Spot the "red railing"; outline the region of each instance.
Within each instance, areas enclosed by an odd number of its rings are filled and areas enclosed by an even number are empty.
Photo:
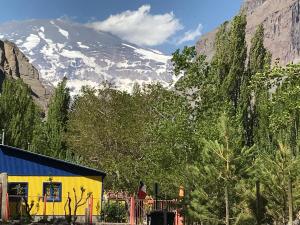
[[[175,213],[175,219],[174,224],[176,225],[180,225],[182,220],[183,219],[179,216],[178,209],[178,204],[177,200],[152,200],[154,199],[143,200],[131,198],[130,201],[130,225],[141,225],[148,224],[148,221],[150,213],[154,211],[158,211],[171,212]]]

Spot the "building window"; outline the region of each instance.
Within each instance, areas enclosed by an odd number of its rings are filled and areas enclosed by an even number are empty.
[[[9,199],[12,201],[20,201],[22,198],[26,200],[28,199],[28,183],[24,182],[9,182],[8,185],[8,191]]]
[[[62,200],[62,185],[61,183],[53,182],[46,182],[48,183],[43,183],[43,195],[46,196],[48,202],[61,202]]]

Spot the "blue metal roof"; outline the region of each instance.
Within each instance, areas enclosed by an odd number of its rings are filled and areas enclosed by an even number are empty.
[[[23,176],[78,176],[76,175],[85,176],[106,176],[105,172],[82,166],[61,160],[31,152],[21,149],[4,145],[0,145],[0,173],[8,173],[8,175]]]

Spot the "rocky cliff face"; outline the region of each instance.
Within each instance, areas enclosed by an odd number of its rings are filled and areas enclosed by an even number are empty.
[[[31,87],[32,92],[32,96],[42,109],[46,110],[48,102],[49,97],[49,93],[47,92],[45,88],[42,84],[39,79],[39,74],[36,68],[30,63],[28,59],[18,48],[14,43],[7,41],[0,41],[0,86],[5,78],[16,79],[21,79],[27,84]]]
[[[247,20],[246,37],[249,48],[250,44],[250,41],[258,25],[262,23],[265,29],[265,46],[272,54],[273,62],[277,59],[279,59],[280,64],[284,65],[291,62],[296,63],[300,62],[300,0],[245,0],[244,5],[241,7],[247,12]],[[198,42],[196,46],[198,52],[207,55],[210,60],[214,53],[214,40],[217,30],[214,31],[203,36]]]

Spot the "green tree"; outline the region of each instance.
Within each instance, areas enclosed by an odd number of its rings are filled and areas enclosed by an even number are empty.
[[[293,212],[290,207],[290,203],[293,197],[291,195],[290,188],[291,182],[289,181],[293,179],[295,187],[299,185],[298,175],[297,172],[299,169],[299,157],[293,155],[291,150],[287,144],[281,141],[279,141],[277,149],[273,154],[261,153],[257,160],[256,164],[257,168],[256,173],[263,187],[262,190],[267,200],[267,212],[273,219],[275,223],[287,224],[287,222],[292,223],[293,219],[293,215],[289,214]],[[298,197],[296,201],[299,201]]]
[[[188,208],[188,213],[193,219],[211,224],[217,224],[221,223],[230,224],[230,219],[234,219],[235,223],[238,223],[242,215],[246,214],[247,205],[243,202],[242,197],[238,194],[242,189],[246,190],[245,186],[241,180],[241,179],[245,179],[245,175],[248,174],[248,166],[253,158],[252,148],[238,148],[234,136],[237,133],[231,124],[227,115],[223,114],[220,118],[218,123],[219,139],[214,141],[212,140],[204,140],[205,145],[203,149],[202,156],[203,160],[193,167],[188,169],[193,172],[194,176],[189,176],[193,180],[190,189],[192,189]]]
[[[143,161],[144,170],[147,171],[145,175],[147,183],[152,185],[156,182],[160,184],[160,191],[169,197],[173,198],[177,196],[179,186],[185,184],[185,179],[186,175],[184,169],[187,164],[192,164],[199,156],[197,147],[192,135],[193,131],[193,120],[190,116],[189,106],[185,98],[174,91],[170,91],[165,89],[159,85],[151,86],[145,94],[146,99],[147,111],[151,112],[151,120],[147,122],[147,126],[145,128],[147,140],[150,140],[143,145],[144,153],[144,163]],[[150,172],[146,167],[151,168]]]
[[[55,157],[65,158],[67,151],[66,142],[64,136],[67,128],[68,116],[70,104],[70,95],[69,90],[66,85],[67,85],[67,79],[64,78],[58,85],[55,90],[54,94],[50,101],[46,122],[42,125],[40,125],[37,129],[36,135],[34,139],[33,146],[35,150],[41,153]]]
[[[36,125],[40,122],[39,119],[39,110],[35,104],[31,96],[31,90],[21,79],[15,80],[6,79],[3,84],[2,88],[2,92],[0,96],[0,126],[6,130],[5,139],[5,144],[22,148],[28,148],[29,143],[31,143]]]
[[[259,25],[251,41],[251,45],[248,60],[248,71],[247,71],[243,81],[241,93],[242,95],[240,105],[242,113],[242,118],[244,129],[244,138],[246,146],[252,146],[254,143],[254,133],[253,129],[256,122],[255,113],[255,102],[254,97],[255,95],[254,90],[251,89],[250,85],[252,78],[256,73],[263,72],[264,68],[268,65],[268,56],[266,48],[264,46],[264,30],[263,25]]]
[[[228,57],[231,58],[231,62],[229,72],[224,81],[223,89],[225,94],[231,102],[235,111],[237,109],[238,103],[240,97],[241,85],[244,78],[245,68],[245,63],[247,55],[247,49],[245,37],[245,31],[247,22],[246,19],[246,15],[240,14],[234,18],[232,23],[229,37],[230,41],[229,47],[230,51]]]
[[[98,167],[105,170],[109,175],[107,181],[107,185],[112,188],[127,188],[130,190],[136,190],[134,184],[138,184],[141,174],[140,175],[139,165],[143,155],[141,147],[144,141],[145,120],[149,119],[148,114],[145,110],[146,106],[142,100],[142,94],[138,91],[133,95],[116,90],[109,85],[105,84],[103,88],[97,90],[86,87],[83,89],[81,95],[75,98],[70,114],[70,119],[68,123],[67,139],[70,150],[76,154],[81,155],[87,165]]]
[[[229,73],[232,59],[230,56],[232,54],[230,51],[230,39],[229,35],[230,29],[230,25],[227,21],[220,26],[216,35],[214,47],[215,51],[215,53],[212,59],[212,63],[211,63],[215,73],[218,77],[219,78],[219,82],[221,85]]]

